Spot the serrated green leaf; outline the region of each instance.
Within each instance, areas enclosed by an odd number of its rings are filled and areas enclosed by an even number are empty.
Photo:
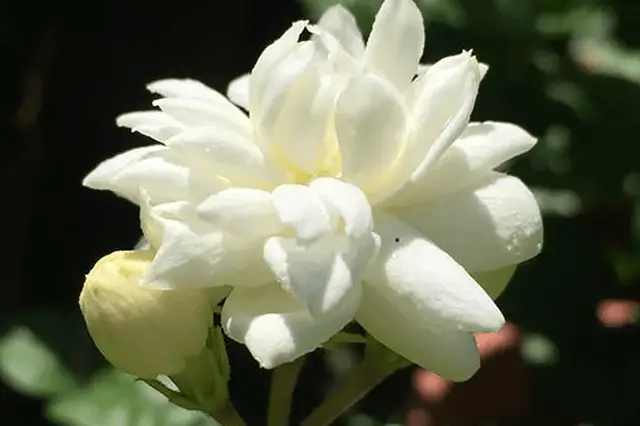
[[[200,412],[185,410],[172,404],[162,395],[142,382],[137,381],[133,377],[115,370],[111,370],[97,375],[88,386],[71,393],[62,396],[53,401],[47,408],[47,414],[50,419],[59,424],[69,426],[169,426],[173,425],[190,426],[218,426],[216,422]]]
[[[20,327],[13,330],[0,341],[0,374],[5,382],[20,392],[39,397],[51,397],[70,390],[76,386],[72,375],[50,350],[31,332],[26,328]]]

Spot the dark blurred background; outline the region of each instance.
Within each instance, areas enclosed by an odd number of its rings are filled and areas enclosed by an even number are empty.
[[[342,420],[345,425],[533,426],[640,425],[640,345],[637,308],[640,290],[640,1],[628,0],[418,0],[427,21],[426,63],[470,47],[491,69],[481,87],[473,120],[514,121],[541,138],[535,150],[510,165],[510,170],[534,189],[545,214],[545,249],[539,257],[522,266],[499,303],[511,323],[500,335],[478,337],[485,360],[482,371],[468,383],[455,386],[421,370],[407,370],[388,380]],[[102,159],[147,141],[115,126],[114,118],[122,112],[149,108],[151,97],[143,87],[149,82],[163,77],[194,77],[223,92],[231,79],[250,70],[260,52],[297,18],[317,18],[332,0],[227,0],[95,0],[83,3],[5,0],[0,3],[0,124],[0,333],[0,425],[134,426],[149,425],[207,425],[204,419],[168,405],[160,397],[107,367],[86,333],[76,302],[85,274],[104,253],[133,246],[139,237],[137,209],[116,197],[80,187],[83,176]],[[231,345],[232,398],[249,425],[262,425],[270,373],[259,370],[242,348]],[[296,396],[292,424],[296,424],[358,357],[350,352],[314,353],[306,366]],[[351,0],[342,2],[353,10],[367,33],[380,0]]]

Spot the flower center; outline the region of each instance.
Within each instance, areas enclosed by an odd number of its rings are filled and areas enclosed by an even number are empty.
[[[283,171],[289,183],[298,184],[307,184],[313,180],[320,177],[329,177],[340,178],[341,174],[341,157],[340,152],[337,148],[326,154],[320,157],[318,161],[311,167],[311,170],[307,170],[301,167],[297,164],[289,159],[283,151],[273,146],[272,153],[275,163],[279,169]]]

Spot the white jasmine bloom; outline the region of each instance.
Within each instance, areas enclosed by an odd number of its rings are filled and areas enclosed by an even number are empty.
[[[521,128],[507,123],[468,123],[483,69],[468,52],[441,60],[417,77],[424,38],[421,14],[410,0],[386,0],[381,8],[366,46],[352,16],[343,8],[332,8],[316,27],[307,27],[315,34],[309,41],[298,40],[306,24],[299,21],[262,53],[250,75],[231,83],[227,96],[250,113],[246,115],[214,90],[192,80],[163,80],[148,87],[163,97],[153,103],[161,110],[122,115],[117,122],[156,140],[161,144],[132,150],[105,161],[86,177],[85,186],[112,191],[140,205],[143,230],[157,254],[144,283],[171,289],[188,282],[196,286],[234,286],[223,308],[223,326],[229,336],[245,344],[262,366],[270,368],[292,360],[318,347],[354,318],[381,343],[419,365],[454,380],[468,379],[480,365],[472,332],[500,330],[505,320],[487,292],[496,295],[508,280],[517,264],[538,254],[543,230],[538,207],[530,191],[516,178],[493,171],[498,165],[530,149],[536,140]]]

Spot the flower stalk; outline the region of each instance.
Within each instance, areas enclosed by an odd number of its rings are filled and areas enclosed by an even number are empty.
[[[209,413],[215,420],[223,426],[246,426],[246,422],[244,420],[238,413],[232,403],[229,400],[226,405],[212,413]]]
[[[341,416],[367,395],[369,392],[395,372],[411,364],[375,341],[369,340],[363,361],[349,373],[347,377],[339,387],[331,392],[321,405],[316,408],[301,424],[301,426],[327,426],[332,424]]]
[[[269,400],[267,426],[288,426],[290,421],[290,416],[293,396],[298,380],[299,374],[304,364],[305,357],[301,357],[293,362],[283,365],[275,369],[272,376]]]

